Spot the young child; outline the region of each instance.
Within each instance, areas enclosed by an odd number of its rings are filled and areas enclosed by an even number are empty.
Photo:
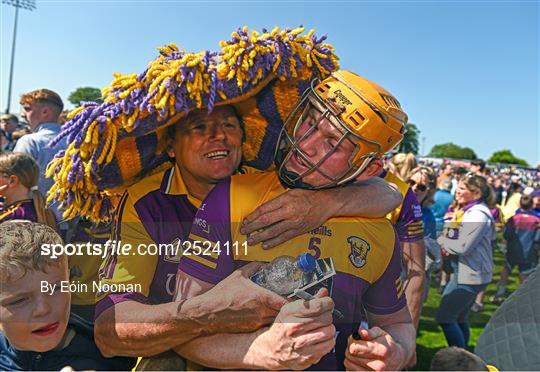
[[[12,220],[0,224],[0,329],[0,370],[59,370],[68,366],[76,370],[130,370],[134,363],[134,358],[103,358],[94,341],[92,324],[70,313],[70,292],[61,289],[61,284],[68,282],[68,267],[66,255],[56,259],[41,254],[41,245],[46,244],[62,244],[61,238],[51,227],[24,220]]]
[[[43,195],[38,191],[37,186],[39,175],[39,169],[36,162],[29,155],[21,153],[5,153],[0,155],[0,195],[4,198],[3,205],[0,209],[0,223],[4,221],[15,219],[22,219],[45,224],[50,226],[56,229],[56,222],[54,214],[49,209],[45,208],[45,201]]]
[[[501,276],[493,302],[498,303],[504,301],[508,279],[513,267],[518,266],[520,283],[522,283],[534,270],[538,262],[538,258],[537,245],[540,244],[540,217],[536,216],[533,210],[533,198],[528,195],[522,195],[520,201],[520,209],[507,221],[504,231],[504,237],[507,242],[506,262],[501,272]]]

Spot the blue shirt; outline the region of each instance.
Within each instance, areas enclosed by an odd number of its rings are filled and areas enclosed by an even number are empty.
[[[4,334],[0,332],[0,370],[59,370],[66,366],[71,366],[75,371],[84,370],[131,370],[135,363],[135,359],[124,357],[104,358],[94,342],[93,327],[91,323],[71,313],[67,328],[74,331],[75,335],[68,345],[62,348],[52,350],[47,352],[21,351],[12,347]]]
[[[434,202],[431,207],[431,210],[435,219],[437,231],[442,231],[444,222],[444,217],[447,210],[453,200],[453,195],[449,192],[450,191],[438,189],[434,196]]]
[[[52,186],[54,182],[52,178],[46,178],[45,173],[48,164],[60,150],[66,150],[67,143],[65,138],[53,147],[48,146],[49,142],[55,138],[61,132],[61,126],[57,123],[41,123],[32,133],[22,136],[17,142],[13,151],[27,154],[33,157],[39,167],[40,171],[38,185],[39,191],[46,197],[48,191]],[[51,209],[59,222],[62,218],[62,212],[59,211],[57,205],[52,204]]]
[[[436,221],[434,215],[430,209],[428,208],[422,208],[422,216],[424,231],[424,236],[434,239],[437,239],[436,226]]]

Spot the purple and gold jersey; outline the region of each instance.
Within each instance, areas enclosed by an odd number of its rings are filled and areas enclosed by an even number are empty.
[[[331,295],[337,308],[344,314],[344,318],[335,324],[338,333],[335,351],[325,356],[312,368],[327,370],[344,369],[343,363],[348,336],[358,329],[363,307],[373,314],[391,314],[406,306],[400,275],[400,251],[393,226],[387,219],[339,218],[332,219],[320,227],[269,250],[263,250],[260,245],[246,246],[247,237],[239,233],[241,223],[247,215],[260,205],[285,192],[275,172],[235,176],[218,184],[205,200],[196,215],[190,235],[193,244],[204,248],[200,251],[193,249],[189,255],[185,250],[178,268],[196,279],[215,284],[225,278],[237,268],[251,261],[267,262],[281,255],[295,256],[307,252],[318,258],[332,257],[337,273],[332,282]]]
[[[387,218],[390,219],[396,228],[399,239],[402,242],[414,242],[423,239],[424,235],[422,217],[422,209],[409,185],[391,172],[385,172],[381,177],[385,179],[387,182],[395,184],[398,188],[403,196],[403,200],[400,206],[387,215]]]
[[[175,255],[171,250],[160,255],[151,253],[150,248],[152,244],[171,244],[175,248],[178,242],[187,239],[196,211],[201,202],[190,196],[182,179],[179,170],[176,166],[166,171],[155,174],[144,179],[128,188],[123,195],[117,209],[112,235],[113,239],[122,244],[132,244],[131,255],[108,255],[99,271],[100,283],[107,284],[141,285],[142,292],[110,293],[98,294],[96,306],[96,318],[106,309],[117,303],[128,300],[149,304],[157,304],[171,301],[175,290],[177,268],[182,250],[177,250]]]
[[[34,222],[37,222],[37,216],[33,201],[34,200],[28,199],[16,202],[6,207],[4,210],[0,211],[0,223],[5,221],[18,219],[27,220]]]
[[[78,283],[86,284],[89,290],[85,291],[75,291],[71,293],[71,303],[74,305],[95,305],[96,299],[96,294],[93,290],[93,284],[98,278],[98,271],[102,261],[101,255],[71,255],[68,257],[69,269],[69,279]],[[87,220],[80,220],[77,225],[75,235],[70,242],[76,244],[85,244],[89,242],[92,244],[100,244],[103,246],[111,237],[111,226],[105,223],[95,224]]]

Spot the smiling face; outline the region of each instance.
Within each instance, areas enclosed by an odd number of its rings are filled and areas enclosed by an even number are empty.
[[[408,182],[418,201],[421,205],[424,200],[428,194],[430,186],[429,179],[426,175],[421,172],[415,172],[410,178]]]
[[[477,189],[472,190],[467,187],[466,183],[462,180],[460,181],[456,190],[455,198],[459,206],[463,207],[464,206],[480,198],[481,196],[481,190]]]
[[[204,111],[196,111],[189,114],[187,118],[178,123],[174,138],[171,143],[169,155],[174,158],[182,174],[184,181],[190,192],[197,197],[204,198],[216,183],[234,174],[238,168],[242,157],[242,142],[243,132],[239,121],[232,107],[216,107],[209,115]]]
[[[2,329],[12,346],[19,350],[28,350],[40,352],[49,351],[58,346],[66,331],[70,308],[70,294],[66,292],[60,292],[60,282],[68,280],[67,260],[65,257],[57,264],[48,265],[45,272],[37,270],[28,270],[25,274],[21,268],[14,269],[10,276],[14,279],[1,283],[0,300],[0,318]],[[41,291],[41,282],[46,282],[50,284],[57,284],[56,291],[52,294]]]

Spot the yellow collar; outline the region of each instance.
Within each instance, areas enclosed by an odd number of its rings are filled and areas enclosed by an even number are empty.
[[[202,203],[202,201],[192,196],[189,192],[185,184],[180,171],[176,163],[173,168],[170,169],[170,171],[166,171],[165,176],[164,182],[162,185],[162,191],[167,194],[172,195],[186,195],[190,203],[199,208]]]

